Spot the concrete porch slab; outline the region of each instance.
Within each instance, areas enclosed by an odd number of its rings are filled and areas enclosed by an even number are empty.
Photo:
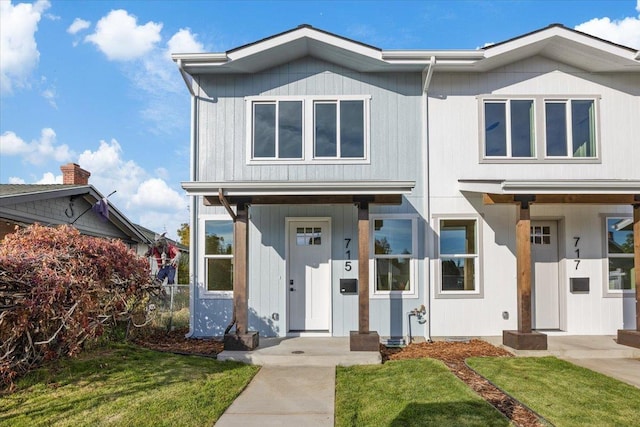
[[[251,351],[222,351],[216,358],[221,361],[230,360],[250,364],[268,366],[316,366],[320,367],[380,364],[382,360],[379,351],[360,351],[354,352],[350,351],[350,337],[292,337],[290,338],[261,338],[259,347]]]
[[[504,348],[517,356],[548,356],[550,355],[562,358],[583,359],[587,359],[640,358],[640,349],[618,344],[616,335],[565,335],[555,334],[546,331],[548,348],[545,350],[516,350],[512,348],[506,347],[501,344],[501,337],[480,337],[484,340],[493,344]]]

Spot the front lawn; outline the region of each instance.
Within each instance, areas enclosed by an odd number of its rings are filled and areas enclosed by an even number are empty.
[[[610,426],[637,426],[640,421],[640,389],[606,376],[553,357],[542,358],[475,358],[467,360],[468,365],[502,389],[541,415],[556,426],[580,426],[587,425]]]
[[[387,362],[383,365],[368,366],[338,367],[336,377],[335,426],[509,426],[508,420],[448,371],[442,362],[431,359],[413,359]]]
[[[18,389],[14,394],[0,396],[0,426],[196,426],[213,425],[258,371],[258,367],[230,362],[218,362],[214,359],[194,356],[181,356],[153,351],[126,345],[118,345],[107,348],[97,349],[84,353],[75,359],[66,359],[46,366],[28,375],[18,382]]]

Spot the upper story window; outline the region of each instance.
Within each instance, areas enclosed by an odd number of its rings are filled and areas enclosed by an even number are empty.
[[[522,162],[530,161],[535,162],[543,161],[552,162],[578,161],[589,162],[598,161],[597,118],[597,103],[595,97],[574,99],[568,98],[552,98],[537,96],[533,97],[515,97],[506,99],[502,98],[482,97],[481,120],[482,161],[493,161],[516,160]]]
[[[360,96],[342,96],[338,97],[247,97],[248,111],[248,158],[247,163],[307,163],[338,162],[357,163],[368,162],[369,144],[369,105],[370,97]]]

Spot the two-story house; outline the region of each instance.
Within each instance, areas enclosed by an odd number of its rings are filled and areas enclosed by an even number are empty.
[[[640,344],[640,323],[636,301],[640,279],[640,244],[632,236],[640,234],[640,60],[639,52],[556,25],[479,50],[382,50],[305,25],[226,52],[172,55],[192,95],[191,176],[182,186],[191,197],[191,336],[218,336],[235,327],[228,342],[230,348],[251,348],[258,344],[254,331],[263,336],[350,336],[352,350],[377,349],[379,337],[394,339],[408,336],[437,337],[503,335],[505,343],[517,348],[544,348],[547,334],[615,334],[618,329],[630,329],[623,338]]]

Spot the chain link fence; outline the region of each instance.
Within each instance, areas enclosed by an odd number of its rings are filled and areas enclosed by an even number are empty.
[[[161,297],[155,297],[149,301],[147,308],[149,321],[148,326],[157,329],[164,329],[168,331],[189,327],[189,308],[190,286],[187,284],[175,284],[173,285],[164,285],[164,295]]]

